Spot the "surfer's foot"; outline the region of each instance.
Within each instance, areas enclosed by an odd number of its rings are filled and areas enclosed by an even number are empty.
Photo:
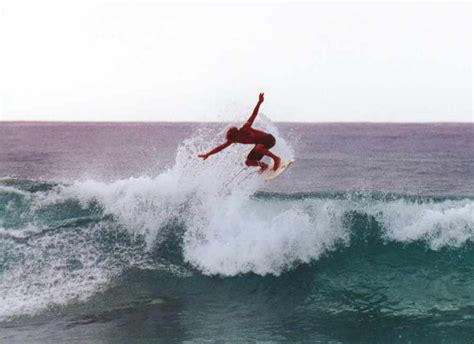
[[[281,160],[279,157],[275,157],[274,160],[273,169],[272,167],[273,171],[275,171],[279,168]]]
[[[260,162],[259,165],[261,169],[260,168],[259,173],[263,173],[264,171],[268,169],[268,165],[266,163]]]

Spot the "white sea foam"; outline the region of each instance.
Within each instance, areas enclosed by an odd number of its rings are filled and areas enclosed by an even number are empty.
[[[80,301],[86,299],[108,282],[113,274],[114,268],[107,263],[111,260],[102,257],[90,236],[91,232],[82,231],[79,233],[56,233],[36,239],[33,246],[27,242],[9,241],[2,241],[3,254],[8,255],[0,281],[0,320],[16,315],[27,314],[33,314],[52,305],[63,305],[73,301]]]
[[[298,262],[308,262],[317,258],[326,251],[333,248],[338,241],[348,241],[348,232],[343,228],[341,209],[333,202],[303,202],[297,205],[286,202],[277,203],[254,200],[237,205],[233,202],[226,202],[203,215],[194,217],[185,238],[185,258],[189,262],[208,274],[219,274],[227,276],[250,272],[263,275],[268,273],[277,275],[287,268]]]
[[[0,227],[0,236],[3,236],[17,238],[26,238],[33,234],[37,234],[42,232],[46,227],[46,226],[37,225],[30,223],[28,223],[25,227],[12,229],[12,228],[7,229],[3,227]],[[1,226],[1,222],[0,220],[0,224]]]
[[[438,203],[415,203],[404,200],[393,201],[386,203],[382,202],[376,203],[367,209],[368,213],[374,215],[384,226],[386,235],[388,239],[402,242],[408,242],[418,240],[424,240],[430,245],[432,249],[438,249],[445,246],[460,246],[469,241],[474,241],[474,201],[465,199],[467,200],[448,200]]]
[[[10,193],[20,195],[20,196],[29,197],[30,195],[29,193],[18,189],[12,186],[10,186],[0,185],[0,192],[5,193]]]

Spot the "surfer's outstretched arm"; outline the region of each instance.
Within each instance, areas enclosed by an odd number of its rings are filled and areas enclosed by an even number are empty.
[[[263,103],[264,99],[264,93],[260,93],[259,95],[259,99],[254,109],[252,114],[249,118],[247,122],[245,123],[243,127],[246,128],[244,127],[250,128],[252,125],[258,113],[261,103]]]
[[[198,157],[200,157],[204,159],[204,160],[208,158],[209,156],[217,153],[221,151],[231,145],[234,142],[232,142],[228,140],[226,142],[216,147],[207,153],[198,155]]]

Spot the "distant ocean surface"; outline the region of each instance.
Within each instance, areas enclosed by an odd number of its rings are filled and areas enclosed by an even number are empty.
[[[281,176],[267,183],[242,164],[252,146],[236,145],[204,161],[196,156],[222,143],[227,123],[46,123],[0,122],[0,343],[52,343],[297,342],[336,343],[474,343],[474,124],[274,124],[262,117],[254,126],[269,131],[278,139],[273,152],[296,162]]]

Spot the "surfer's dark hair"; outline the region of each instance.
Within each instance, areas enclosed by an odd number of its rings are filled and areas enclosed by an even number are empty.
[[[227,130],[226,135],[226,139],[231,141],[235,139],[238,132],[238,128],[236,127],[231,127]]]

